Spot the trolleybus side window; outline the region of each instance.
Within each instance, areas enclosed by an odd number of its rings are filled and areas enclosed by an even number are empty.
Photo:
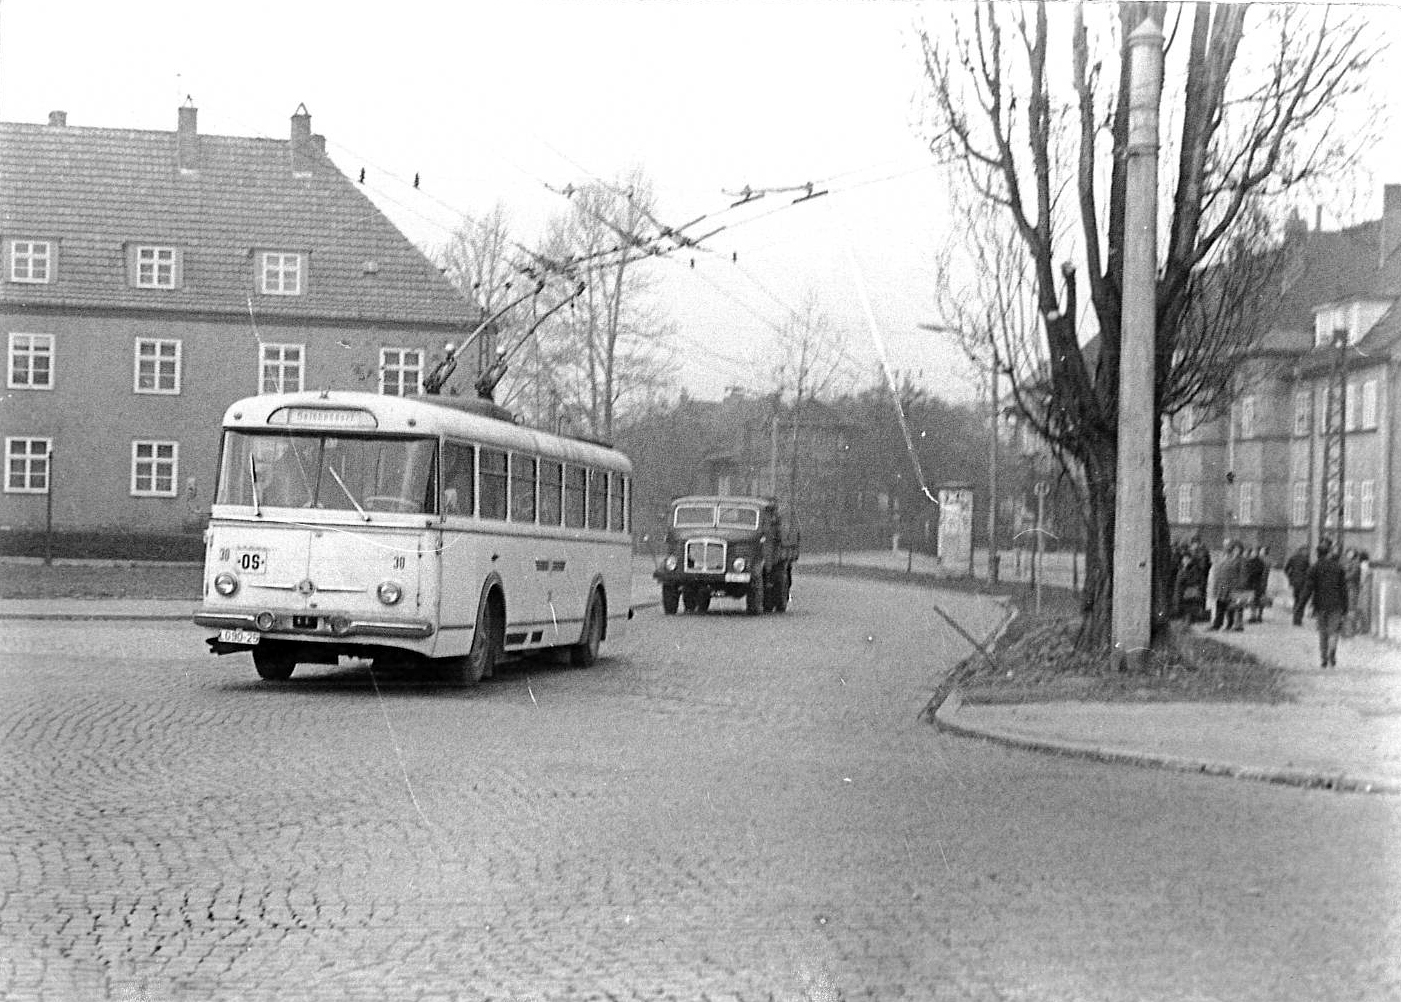
[[[509,455],[510,471],[510,520],[514,522],[535,523],[536,485],[536,461],[533,457],[512,451]]]
[[[572,528],[581,528],[585,526],[586,471],[583,467],[570,464],[565,467],[564,503],[565,507],[565,526]]]
[[[539,460],[539,521],[541,525],[557,526],[561,524],[562,507],[561,503],[562,477],[562,464],[549,460]]]
[[[448,441],[443,448],[444,483],[443,500],[445,515],[470,515],[474,513],[475,491],[475,451],[472,446]]]
[[[479,514],[482,519],[505,520],[507,512],[507,454],[503,451],[494,449],[482,448],[479,452]]]
[[[625,492],[628,479],[618,473],[612,473],[609,477],[610,482],[609,503],[609,527],[612,531],[621,532],[626,530],[624,519],[626,507],[625,502]]]
[[[587,471],[588,509],[587,527],[591,529],[604,529],[606,525],[607,501],[607,475],[602,471],[590,469]]]

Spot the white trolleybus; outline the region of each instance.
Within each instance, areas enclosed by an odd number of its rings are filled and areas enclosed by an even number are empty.
[[[631,613],[631,466],[626,456],[604,445],[518,426],[502,408],[478,398],[385,396],[365,393],[315,392],[251,397],[232,404],[224,417],[218,480],[207,539],[202,601],[194,623],[219,630],[207,643],[216,655],[249,651],[262,679],[286,680],[299,662],[335,664],[340,656],[437,668],[459,685],[475,684],[505,658],[524,652],[557,648],[578,665],[593,664],[601,641],[618,631]]]

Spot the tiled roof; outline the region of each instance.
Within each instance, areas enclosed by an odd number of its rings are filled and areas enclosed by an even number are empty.
[[[176,132],[0,123],[0,238],[31,237],[58,241],[56,281],[46,285],[0,282],[0,303],[248,315],[250,295],[257,315],[315,320],[426,324],[471,324],[480,313],[326,156],[320,137],[313,137],[306,176],[293,175],[291,140],[199,135],[197,171],[179,170]],[[178,246],[183,256],[181,288],[171,290],[136,289],[127,284],[126,246],[135,242]],[[309,262],[301,296],[269,296],[257,292],[255,250],[307,251]]]

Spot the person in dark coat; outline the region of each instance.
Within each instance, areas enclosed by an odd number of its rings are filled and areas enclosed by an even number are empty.
[[[1317,559],[1309,570],[1304,583],[1304,601],[1312,603],[1318,632],[1321,668],[1336,667],[1337,644],[1348,609],[1348,588],[1344,569],[1330,544],[1318,546]]]
[[[1306,603],[1303,590],[1310,566],[1307,545],[1299,547],[1286,561],[1284,571],[1290,586],[1293,599],[1292,617],[1294,626],[1302,626]]]
[[[1233,540],[1227,542],[1225,557],[1218,567],[1213,591],[1216,603],[1214,616],[1209,629],[1243,630],[1243,612],[1235,601],[1236,593],[1244,587],[1243,546],[1238,542]]]
[[[1266,550],[1263,546],[1250,549],[1243,564],[1244,588],[1252,594],[1249,610],[1248,622],[1262,623],[1264,600],[1268,579],[1268,565],[1266,559]]]
[[[1180,559],[1177,578],[1179,611],[1191,622],[1207,620],[1207,586],[1211,563],[1210,555],[1200,538],[1194,536],[1188,545],[1185,553]]]

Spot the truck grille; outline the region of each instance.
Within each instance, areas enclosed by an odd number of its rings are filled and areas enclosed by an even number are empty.
[[[687,540],[685,551],[685,569],[692,572],[711,573],[722,573],[726,565],[726,544],[722,540]]]

